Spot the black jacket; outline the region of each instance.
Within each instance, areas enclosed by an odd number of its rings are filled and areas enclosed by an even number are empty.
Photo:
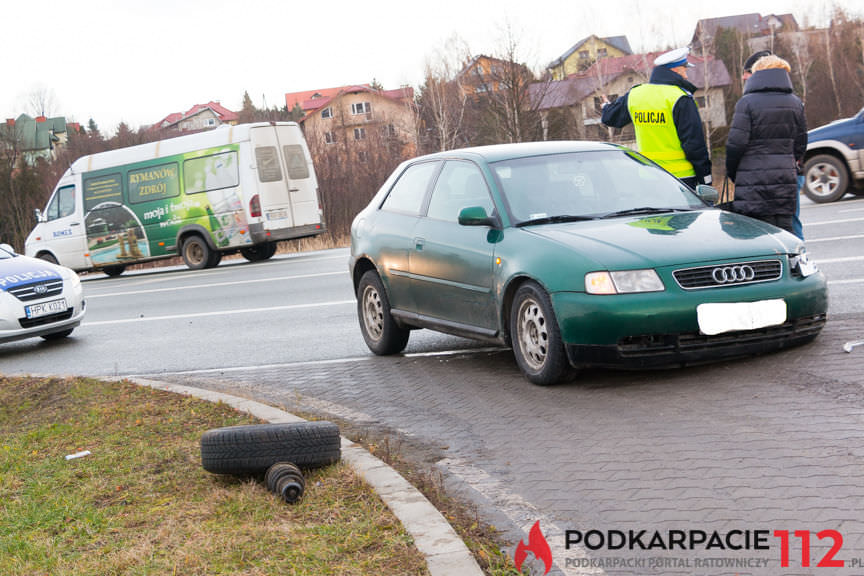
[[[743,97],[737,102],[726,146],[726,173],[736,183],[733,211],[758,217],[768,215],[792,215],[795,210],[795,196],[798,192],[797,183],[797,165],[803,157],[807,146],[807,130],[803,104],[793,92],[792,82],[784,69],[759,70],[748,79]]]
[[[679,86],[687,92],[686,96],[679,99],[673,108],[673,119],[682,148],[688,161],[693,165],[697,180],[701,183],[711,172],[711,165],[698,108],[692,96],[697,88],[682,76],[663,66],[658,66],[653,69],[649,83]],[[632,122],[628,106],[629,91],[614,102],[603,107],[601,120],[605,125],[621,129]]]

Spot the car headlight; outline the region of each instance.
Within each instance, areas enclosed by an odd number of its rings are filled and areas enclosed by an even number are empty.
[[[585,289],[588,294],[620,294],[664,291],[666,288],[654,269],[645,269],[643,270],[615,271],[610,272],[604,271],[587,273],[585,277]]]
[[[803,244],[799,244],[794,253],[790,254],[789,258],[790,266],[793,275],[801,276],[805,278],[819,271],[814,262],[810,261]]]

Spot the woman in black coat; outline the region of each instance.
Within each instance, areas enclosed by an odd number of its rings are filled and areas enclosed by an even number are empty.
[[[793,221],[796,205],[798,167],[804,155],[807,144],[807,128],[802,101],[795,95],[789,75],[790,67],[786,61],[774,55],[762,57],[753,67],[753,75],[747,80],[742,98],[737,102],[726,146],[726,172],[728,177],[736,183],[732,210],[767,222],[794,233]]]

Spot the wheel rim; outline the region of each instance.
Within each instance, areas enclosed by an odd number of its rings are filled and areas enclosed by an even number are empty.
[[[202,246],[196,242],[192,242],[187,246],[186,251],[187,259],[192,263],[197,265],[203,262],[204,258],[204,252]]]
[[[363,292],[362,303],[362,312],[364,325],[367,333],[373,340],[380,340],[383,334],[384,328],[384,307],[379,294],[377,290],[371,286],[367,286]]]
[[[826,163],[819,163],[812,167],[808,174],[808,186],[809,190],[818,196],[829,196],[837,190],[840,182],[840,175],[834,166]]]
[[[547,321],[539,304],[532,298],[528,298],[521,303],[517,316],[517,336],[522,356],[532,370],[539,370],[543,368],[548,354],[548,346],[549,338]]]

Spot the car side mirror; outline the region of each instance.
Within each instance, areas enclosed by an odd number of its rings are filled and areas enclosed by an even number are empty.
[[[496,219],[489,216],[484,208],[480,206],[470,206],[460,210],[458,217],[458,221],[460,225],[469,226],[491,226],[493,227],[497,225]]]
[[[10,245],[6,243],[2,243],[1,245],[0,243],[0,249],[1,249],[11,254],[15,254],[15,252],[14,248]]]
[[[718,190],[708,185],[702,184],[696,185],[696,193],[702,200],[711,205],[713,205],[717,202],[719,198],[719,194]]]

